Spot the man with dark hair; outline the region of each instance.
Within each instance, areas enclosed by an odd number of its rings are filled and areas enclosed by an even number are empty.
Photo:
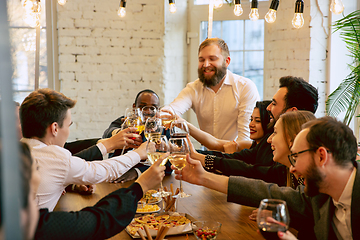
[[[49,212],[48,209],[38,209],[35,200],[35,192],[36,192],[42,177],[37,168],[37,163],[33,162],[28,148],[26,144],[21,144],[21,160],[20,165],[24,197],[22,203],[21,219],[23,224],[25,239],[50,239],[54,240],[59,239],[73,240],[90,239],[106,239],[111,237],[122,231],[131,221],[134,217],[136,212],[138,202],[146,191],[153,188],[160,183],[164,175],[164,167],[160,165],[161,161],[157,162],[128,188],[121,188],[109,194],[101,199],[93,206],[87,207],[79,211],[71,212],[59,212],[61,211]]]
[[[303,78],[291,76],[286,76],[279,79],[280,84],[279,89],[272,99],[272,103],[267,108],[271,116],[275,121],[279,118],[281,114],[288,111],[305,110],[315,113],[317,109],[318,105],[318,93],[317,89],[303,79]]]
[[[112,181],[118,178],[141,160],[146,158],[146,144],[142,144],[139,148],[122,156],[112,158],[101,161],[86,162],[84,159],[74,156],[67,150],[63,147],[69,135],[70,130],[69,128],[72,123],[71,118],[71,108],[75,106],[75,101],[56,91],[49,89],[41,89],[31,93],[23,102],[20,107],[20,116],[24,138],[21,141],[28,144],[31,150],[32,155],[39,165],[42,178],[36,197],[40,208],[47,208],[52,211],[66,186],[70,184],[90,185],[106,181]],[[106,140],[96,145],[103,154],[135,142],[130,137],[139,138],[138,134],[131,133],[136,128],[123,130],[112,138]]]
[[[357,225],[360,221],[360,211],[356,204],[360,201],[360,173],[358,169],[359,165],[355,160],[357,152],[357,141],[351,129],[343,123],[331,117],[325,117],[308,122],[304,125],[302,130],[295,138],[289,158],[291,164],[290,171],[304,178],[305,187],[301,185],[294,189],[287,187],[280,187],[275,184],[265,182],[258,180],[232,176],[228,177],[206,172],[199,162],[188,158],[188,163],[182,171],[181,175],[176,175],[176,178],[207,187],[227,194],[227,201],[257,207],[262,199],[278,199],[285,200],[290,214],[290,226],[296,229],[305,225],[308,229],[301,229],[311,236],[307,239],[317,239],[321,240],[332,239],[360,239],[360,229]],[[179,170],[174,172],[180,174]]]
[[[138,93],[133,104],[133,108],[137,108],[142,109],[146,107],[153,107],[159,110],[160,103],[160,99],[158,95],[152,90],[148,89],[144,89]],[[150,166],[139,163],[114,182],[124,182],[136,179],[140,174],[146,170]],[[109,127],[105,130],[103,134],[103,138],[108,138],[112,136],[121,130],[121,127],[125,119],[125,116],[121,116],[112,122]],[[171,167],[170,169],[171,164],[168,162],[166,165],[166,169],[165,174],[168,175],[172,173]],[[116,156],[121,155],[122,149],[118,149],[113,153],[109,154],[109,156]],[[144,133],[141,133],[142,139],[145,143],[146,139]],[[165,130],[164,134],[166,134],[169,138],[169,131]],[[125,152],[132,147],[130,146]]]
[[[179,94],[170,105],[174,110],[177,115],[181,115],[192,108],[197,116],[200,129],[210,134],[219,139],[230,140],[249,140],[249,120],[256,102],[260,99],[256,86],[250,79],[234,74],[227,69],[230,63],[230,55],[228,47],[224,40],[217,38],[208,38],[199,45],[198,60],[198,79],[188,84]]]

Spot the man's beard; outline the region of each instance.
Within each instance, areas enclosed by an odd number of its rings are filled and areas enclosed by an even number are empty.
[[[305,193],[310,197],[312,197],[318,195],[319,193],[320,184],[321,184],[323,180],[323,176],[322,175],[318,169],[316,165],[313,156],[312,158],[312,162],[306,171],[306,178],[305,176],[306,181],[306,185],[304,189]]]
[[[208,68],[212,68],[210,69],[215,71],[215,72],[213,76],[209,78],[205,77],[204,72],[205,68],[206,69],[206,67],[199,68],[198,71],[198,75],[199,79],[203,84],[204,86],[209,87],[215,86],[219,83],[220,83],[226,74],[227,67],[226,66],[225,61],[224,61],[221,67],[222,68],[212,67],[213,66],[207,67]]]

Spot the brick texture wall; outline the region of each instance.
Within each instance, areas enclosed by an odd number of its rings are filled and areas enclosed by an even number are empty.
[[[63,6],[58,6],[59,67],[59,72],[61,84],[61,92],[78,101],[72,112],[73,124],[69,140],[97,137],[101,137],[103,132],[113,120],[122,115],[127,107],[131,106],[138,91],[147,88],[155,90],[159,94],[163,104],[166,94],[174,95],[165,84],[165,80],[172,79],[180,82],[179,89],[183,87],[184,63],[178,64],[177,58],[184,59],[184,46],[177,43],[183,40],[175,38],[176,51],[172,51],[173,46],[169,46],[165,50],[165,24],[164,11],[168,11],[166,1],[135,0],[128,1],[126,8],[127,14],[125,18],[118,17],[117,12],[119,1],[115,0],[98,1],[90,0],[73,0],[68,2]],[[169,31],[175,27],[173,19],[171,15],[167,19]],[[182,72],[174,78],[169,76],[177,67]],[[180,12],[185,13],[186,5],[179,7]],[[163,64],[167,61],[175,64]]]

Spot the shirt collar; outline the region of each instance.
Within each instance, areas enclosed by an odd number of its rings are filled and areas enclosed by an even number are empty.
[[[351,200],[353,188],[354,183],[355,179],[356,172],[356,168],[354,168],[346,185],[340,197],[338,202],[333,199],[333,203],[337,208],[339,204],[340,205],[346,208],[349,208],[351,205]]]

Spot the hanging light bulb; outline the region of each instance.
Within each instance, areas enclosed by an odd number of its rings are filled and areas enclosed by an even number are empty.
[[[125,10],[126,4],[126,0],[120,0],[119,6],[118,13],[117,13],[119,17],[125,17],[126,15],[126,8]]]
[[[259,19],[258,6],[258,1],[256,0],[252,0],[251,5],[251,10],[249,16],[250,20],[255,21]]]
[[[304,25],[304,21],[303,14],[304,4],[303,0],[296,0],[295,8],[295,12],[294,17],[292,21],[292,25],[296,28],[300,28]]]
[[[31,27],[36,27],[40,26],[40,21],[41,5],[40,0],[23,0],[22,3],[23,6],[25,10],[25,14],[23,15],[23,19],[27,25],[28,24]]]
[[[62,6],[65,5],[67,1],[65,0],[58,0],[58,4]]]
[[[217,9],[222,7],[223,5],[223,0],[214,0],[214,8]]]
[[[330,11],[334,13],[334,14],[338,14],[342,13],[344,9],[344,5],[341,0],[332,0],[331,3],[330,7]]]
[[[177,10],[175,3],[175,0],[169,0],[169,9],[170,13],[175,13]]]
[[[23,19],[25,23],[29,25],[29,26],[34,28],[40,26],[40,18],[39,14],[33,13],[28,13],[24,15]]]
[[[241,6],[241,1],[239,0],[234,0],[234,6],[235,4],[234,10],[234,14],[237,16],[239,16],[243,14],[243,10]]]
[[[276,14],[279,4],[279,0],[272,0],[269,10],[265,16],[265,18],[266,22],[271,23],[275,22],[276,18]]]

